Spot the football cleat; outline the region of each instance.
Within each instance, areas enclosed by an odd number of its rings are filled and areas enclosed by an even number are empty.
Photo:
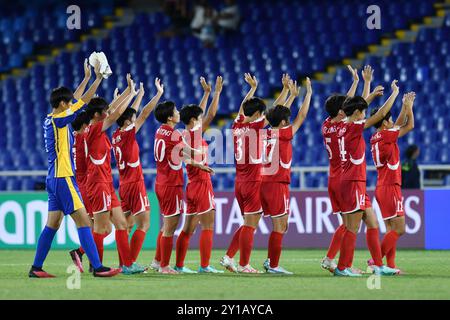
[[[384,265],[379,267],[377,266],[372,266],[375,275],[384,276],[390,276],[397,275],[399,270],[397,269],[390,268]]]
[[[142,266],[141,266],[135,262],[130,266],[129,267],[125,266],[122,266],[122,273],[126,275],[136,274],[143,273],[145,270],[146,269]]]
[[[155,271],[159,271],[160,267],[160,262],[155,260],[153,260],[150,265],[149,267]]]
[[[263,269],[264,268],[267,273],[270,268],[270,259],[268,258],[264,261],[263,265]]]
[[[288,271],[283,268],[279,266],[275,268],[268,267],[270,268],[266,271],[269,273],[274,274],[278,274],[293,275],[293,273],[289,271]]]
[[[200,266],[199,271],[198,269],[198,273],[224,273],[224,271],[215,269],[213,266],[208,266],[204,268]]]
[[[336,276],[345,277],[362,277],[362,275],[357,273],[353,273],[350,268],[347,268],[343,270],[339,270],[337,267],[334,271],[334,275]]]
[[[171,266],[167,266],[165,267],[160,267],[158,271],[159,273],[164,274],[180,274],[175,270],[170,267]]]
[[[235,273],[237,272],[237,268],[233,258],[231,258],[227,255],[226,255],[222,257],[220,261],[220,265],[224,267],[229,271]]]
[[[78,269],[82,274],[84,271],[82,263],[82,255],[79,250],[80,249],[74,249],[75,250],[71,250],[69,253],[74,264]]]
[[[122,269],[118,268],[111,268],[102,266],[102,267],[99,268],[93,271],[93,276],[96,277],[112,277],[118,275],[120,272],[121,274]]]
[[[179,267],[175,266],[174,269],[176,271],[179,273],[188,274],[196,274],[197,272],[190,269],[184,266],[183,267]]]
[[[262,273],[262,272],[255,269],[250,265],[249,264],[245,266],[244,267],[239,265],[237,268],[237,272],[240,273],[245,273],[258,274]]]
[[[46,272],[41,268],[31,267],[31,268],[28,275],[29,275],[30,278],[55,278],[55,276],[50,274]]]
[[[337,267],[337,265],[334,259],[331,259],[327,257],[324,257],[321,263],[321,267],[326,270],[330,271],[332,274],[334,271]]]

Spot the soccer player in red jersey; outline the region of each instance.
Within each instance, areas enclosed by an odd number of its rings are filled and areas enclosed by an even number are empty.
[[[130,232],[136,221],[137,227],[131,239],[130,246],[132,262],[136,262],[144,241],[150,224],[150,208],[144,181],[139,154],[139,146],[136,139],[136,135],[142,127],[146,120],[157,104],[163,93],[163,86],[158,78],[155,78],[155,85],[157,89],[157,93],[143,109],[137,118],[136,115],[145,93],[142,82],[137,96],[131,108],[127,108],[117,121],[118,127],[112,136],[112,144],[119,173],[120,182],[119,193],[122,209],[127,217],[128,223],[128,229]]]
[[[94,237],[101,259],[103,255],[103,240],[111,231],[110,221],[115,225],[115,237],[123,274],[142,273],[145,269],[132,261],[130,248],[128,240],[127,223],[120,204],[114,189],[111,170],[111,143],[106,132],[118,119],[128,106],[132,99],[137,93],[134,88],[134,83],[128,73],[127,78],[128,86],[124,93],[112,102],[110,107],[111,112],[107,115],[108,103],[102,98],[96,98],[92,99],[88,107],[88,112],[92,121],[86,130],[86,139],[88,159],[88,177],[87,181],[88,195],[91,204],[94,217]]]
[[[155,118],[162,124],[155,133],[154,150],[154,156],[156,163],[157,173],[155,187],[155,192],[159,202],[160,212],[163,216],[163,225],[157,240],[157,247],[155,257],[150,267],[164,274],[176,274],[179,273],[169,266],[173,243],[173,236],[179,222],[180,214],[184,211],[183,198],[183,182],[184,184],[182,165],[185,158],[183,153],[184,145],[181,133],[173,128],[180,122],[180,114],[176,107],[175,103],[171,101],[166,101],[158,104],[155,110]],[[191,160],[188,163],[210,173],[214,172],[209,167]]]
[[[270,125],[263,140],[263,157],[262,180],[260,191],[261,202],[265,217],[269,215],[272,219],[273,227],[269,240],[268,247],[268,258],[263,265],[268,273],[281,274],[294,274],[279,266],[279,262],[281,254],[283,237],[288,228],[289,207],[290,195],[289,190],[292,159],[292,139],[303,123],[308,112],[311,100],[312,90],[310,79],[306,79],[306,95],[295,119],[291,125],[290,120],[291,112],[290,107],[295,98],[299,95],[301,89],[297,86],[297,82],[290,81],[289,85],[291,95],[289,99],[282,104],[274,106],[267,112],[266,117]]]
[[[201,262],[198,273],[222,273],[223,271],[216,270],[210,263],[213,240],[215,207],[213,190],[210,173],[202,170],[197,167],[187,164],[186,169],[188,177],[188,183],[186,189],[187,212],[185,214],[186,217],[183,229],[178,237],[176,244],[176,263],[175,270],[181,273],[196,273],[183,265],[189,244],[189,240],[200,222],[202,230],[200,236],[200,258]],[[201,83],[204,90],[204,95],[200,105],[184,105],[180,111],[180,118],[187,128],[183,131],[183,139],[188,148],[186,148],[190,158],[207,166],[208,148],[208,143],[202,138],[203,133],[212,121],[216,115],[223,84],[222,76],[216,77],[215,89],[212,102],[205,117],[203,117],[211,90],[211,85],[207,83],[202,76]]]
[[[232,126],[234,141],[234,148],[236,168],[235,194],[244,218],[244,223],[234,234],[226,255],[221,259],[220,264],[230,271],[234,272],[251,273],[259,273],[259,271],[250,266],[249,262],[253,244],[254,233],[261,217],[262,210],[260,195],[262,157],[262,144],[260,132],[267,124],[264,114],[266,106],[263,100],[257,97],[253,97],[258,85],[257,79],[249,74],[245,74],[245,81],[251,86],[250,90],[241,104],[238,115]],[[239,265],[236,267],[233,257],[236,253],[238,249],[240,252],[240,258]]]
[[[368,216],[368,212],[373,218],[373,210],[365,210],[371,208],[371,204],[366,192],[366,176],[365,143],[363,135],[364,130],[374,125],[384,118],[391,108],[399,92],[396,79],[391,84],[392,94],[382,107],[372,116],[365,120],[365,111],[368,107],[367,101],[362,97],[358,96],[346,99],[344,103],[343,109],[347,117],[338,131],[338,140],[341,159],[341,165],[342,169],[341,178],[341,213],[347,215],[346,222],[346,229],[342,241],[338,265],[333,274],[339,276],[361,276],[361,274],[353,272],[350,268],[353,258],[356,241],[356,236],[364,215]],[[374,272],[380,275],[390,275],[395,274],[395,270],[382,264],[381,255],[381,249],[378,237],[371,244],[368,243],[372,256],[375,261]],[[366,224],[368,227],[368,238],[370,227],[366,217]],[[378,236],[378,228],[376,234]]]
[[[373,160],[377,169],[378,177],[375,193],[376,199],[386,226],[387,232],[384,237],[381,247],[382,252],[382,256],[387,258],[387,263],[388,267],[396,269],[395,259],[396,251],[396,245],[398,238],[404,234],[405,230],[405,216],[403,206],[403,199],[401,191],[401,173],[400,156],[398,144],[398,138],[405,135],[414,128],[414,122],[413,105],[415,98],[415,93],[411,92],[404,95],[402,108],[400,114],[395,123],[394,123],[390,112],[380,121],[374,125],[377,130],[372,136],[370,141]],[[371,112],[372,116],[379,110],[374,108]],[[373,264],[372,260],[369,264]]]

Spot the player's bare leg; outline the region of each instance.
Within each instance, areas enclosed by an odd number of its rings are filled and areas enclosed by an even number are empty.
[[[388,267],[399,270],[398,274],[402,272],[397,268],[395,263],[396,249],[397,240],[405,233],[405,217],[403,216],[401,217],[397,217],[387,220],[385,220],[386,228],[387,229],[381,245],[383,257],[386,257]]]
[[[293,273],[282,268],[279,264],[279,260],[281,255],[282,247],[282,241],[284,236],[287,232],[288,226],[288,216],[287,214],[280,217],[272,217],[273,229],[269,239],[268,248],[268,258],[264,264],[264,267],[268,273],[292,275]]]
[[[191,274],[196,272],[184,266],[184,262],[187,252],[189,245],[190,238],[194,232],[199,222],[199,216],[194,214],[192,215],[186,215],[184,224],[183,229],[179,235],[177,239],[176,246],[176,264],[174,269],[178,272],[181,273]]]
[[[160,265],[159,272],[165,274],[177,274],[178,272],[174,270],[169,266],[173,245],[173,236],[177,227],[179,223],[180,215],[169,217],[164,217],[163,228],[163,232],[160,240],[161,260]]]
[[[329,271],[330,271],[332,274],[337,266],[337,263],[335,262],[335,258],[341,246],[342,240],[346,230],[347,219],[346,215],[340,214],[342,220],[342,224],[338,227],[333,235],[327,254],[322,260],[321,265],[322,268]]]
[[[258,225],[262,215],[262,212],[254,214],[244,214],[244,224],[240,233],[239,241],[240,257],[239,266],[237,271],[241,273],[260,273],[259,271],[250,266],[249,262],[253,245],[254,233]]]
[[[127,219],[128,231],[130,234],[135,224],[136,225],[136,229],[133,234],[130,244],[131,256],[133,262],[136,262],[142,247],[147,232],[150,226],[150,211],[148,210],[143,212],[135,214],[134,216],[130,215],[131,219],[129,218]]]
[[[201,215],[200,216],[200,223],[202,230],[200,236],[200,247],[199,245],[201,262],[200,264],[199,273],[223,273],[223,271],[217,269],[210,265],[210,261],[213,244],[214,227],[215,217],[215,209]]]
[[[224,267],[231,272],[237,272],[237,267],[234,258],[235,255],[239,249],[239,240],[240,234],[244,225],[242,225],[234,233],[231,241],[225,256],[221,257],[220,264]]]
[[[163,234],[163,228],[161,228],[159,232],[157,237],[156,244],[155,256],[153,260],[150,264],[150,268],[156,271],[159,271],[161,259],[161,248],[160,241]]]

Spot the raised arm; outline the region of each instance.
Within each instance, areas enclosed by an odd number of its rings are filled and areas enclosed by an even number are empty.
[[[364,129],[371,127],[383,119],[386,115],[391,109],[399,93],[399,88],[397,85],[397,80],[394,80],[391,85],[392,91],[391,95],[381,108],[372,116],[367,119],[364,126]]]
[[[222,76],[217,76],[215,85],[215,89],[212,102],[208,109],[208,111],[206,115],[203,119],[202,127],[203,131],[207,128],[214,118],[216,114],[218,109],[219,101],[223,86],[223,80]]]
[[[147,105],[145,105],[136,121],[136,132],[138,132],[145,122],[148,117],[154,109],[158,103],[164,91],[164,86],[160,83],[160,79],[156,77],[155,81],[155,85],[157,89],[157,92],[155,96],[151,99]],[[139,94],[141,93],[140,91]]]
[[[131,84],[131,88],[129,87],[122,96],[125,96],[123,102],[116,108],[104,119],[103,124],[102,131],[106,131],[108,129],[113,125],[126,109],[134,97],[137,95],[137,91],[135,89],[135,85],[133,81],[131,81],[130,86]]]
[[[145,93],[144,87],[142,82],[140,82],[140,86],[136,97],[131,107],[133,109],[137,112],[138,112],[144,95]]]
[[[275,101],[274,100],[273,106],[281,105],[285,105],[286,101],[287,98],[290,91],[289,87],[289,83],[291,80],[289,75],[287,74],[283,74],[282,79],[282,84],[283,86],[282,90],[280,94]]]
[[[300,92],[300,87],[297,86],[297,81],[294,81],[290,80],[288,84],[288,86],[290,94],[289,98],[287,99],[283,105],[288,108],[290,108],[295,99],[299,96]]]
[[[124,101],[127,97],[128,95],[131,91],[131,74],[128,73],[126,77],[127,77],[127,87],[122,94],[119,94],[119,92],[118,88],[115,89],[114,94],[114,98],[113,100],[110,104],[107,110],[107,114],[109,115],[113,113]]]
[[[409,132],[414,128],[414,121],[413,106],[415,98],[415,92],[409,92],[403,96],[403,101],[402,110],[405,109],[406,119],[406,124],[404,121],[404,125],[400,127],[399,137],[401,137],[405,135]]]
[[[366,101],[369,106],[373,101],[376,98],[384,95],[384,87],[382,86],[377,86],[374,90],[374,91],[369,94],[367,98],[364,98]]]
[[[253,97],[256,91],[258,84],[258,82],[255,76],[252,77],[249,73],[245,73],[245,81],[250,85],[250,89],[249,91],[240,105],[239,114],[244,114],[243,110],[243,106],[245,102]]]
[[[363,72],[362,70],[362,75],[364,82],[364,87],[362,96],[365,100],[369,96],[370,92],[371,83],[373,78],[373,71],[374,71],[371,66],[367,65],[364,68]]]
[[[311,82],[309,78],[307,78],[306,81],[306,94],[300,109],[292,125],[293,135],[297,132],[303,123],[306,118],[310,105],[312,94],[312,87]]]
[[[347,93],[347,96],[352,97],[354,97],[356,92],[359,81],[358,71],[356,68],[354,69],[349,65],[347,65],[348,70],[351,72],[353,78],[353,82],[352,85]]]
[[[96,77],[95,81],[93,83],[90,87],[81,98],[82,101],[87,104],[90,102],[98,88],[101,83],[103,79],[103,77],[100,72],[100,65],[101,64],[97,63],[94,69],[94,70]]]
[[[91,77],[91,69],[88,63],[87,59],[85,59],[84,64],[84,78],[74,93],[74,99],[76,100],[80,100],[84,92]]]
[[[211,91],[211,84],[207,83],[204,77],[200,77],[200,82],[202,87],[204,91],[204,93],[199,105],[200,108],[205,112],[207,104]]]

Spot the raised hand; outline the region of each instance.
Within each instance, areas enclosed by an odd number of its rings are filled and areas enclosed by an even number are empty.
[[[117,87],[114,91],[114,100],[118,98],[119,96],[119,90]]]
[[[209,173],[212,175],[216,174],[215,173],[213,169],[211,167],[203,165],[204,164],[199,164],[199,169],[200,169]]]
[[[132,80],[130,72],[129,74],[128,72],[126,76],[127,84],[128,88],[130,88],[131,90],[132,84]]]
[[[409,92],[405,94],[404,95],[402,101],[404,106],[408,108],[412,109],[415,99],[416,94],[414,93],[416,92]]]
[[[96,64],[94,67],[94,72],[96,76],[96,79],[102,79],[103,77],[101,73],[100,72],[100,63],[98,60]]]
[[[161,80],[158,78],[156,78],[155,81],[155,85],[157,89],[157,92],[161,94],[164,92],[164,86],[165,85],[161,84]]]
[[[298,97],[300,93],[300,88],[301,87],[297,86],[297,81],[294,81],[290,80],[288,84],[289,91],[291,96],[296,97]]]
[[[312,86],[311,81],[309,77],[307,77],[305,83],[307,94],[310,94],[311,96],[312,92]]]
[[[130,87],[131,91],[131,95],[134,96],[135,96],[139,93],[138,92],[135,87],[135,83],[132,79],[131,81],[131,85]]]
[[[204,91],[210,93],[212,89],[211,84],[207,83],[206,79],[204,77],[200,77],[200,82],[202,87]]]
[[[282,79],[283,88],[287,88],[285,89],[289,88],[289,83],[291,79],[289,75],[287,74],[283,74]]]
[[[383,96],[384,92],[384,87],[380,85],[378,86],[372,91],[371,95],[372,95],[376,97],[378,97]]]
[[[362,72],[362,76],[365,82],[371,82],[373,78],[373,73],[374,71],[370,65],[366,65],[363,70]]]
[[[84,64],[84,69],[85,79],[90,79],[91,77],[91,68],[88,62],[88,59],[85,59]]]
[[[253,76],[249,73],[245,73],[245,81],[253,88],[257,88],[258,84],[258,82],[255,76],[251,77]]]
[[[354,82],[359,81],[358,70],[356,68],[352,68],[352,66],[348,65],[347,66],[348,69],[352,75],[353,79]]]
[[[216,78],[215,89],[215,93],[219,93],[220,94],[223,88],[223,80],[222,76],[217,76]]]
[[[391,84],[391,87],[392,91],[398,93],[399,91],[399,87],[397,85],[398,80],[393,80]]]
[[[138,95],[141,97],[143,97],[145,93],[145,91],[144,87],[143,82],[140,82],[139,90],[138,91]]]

